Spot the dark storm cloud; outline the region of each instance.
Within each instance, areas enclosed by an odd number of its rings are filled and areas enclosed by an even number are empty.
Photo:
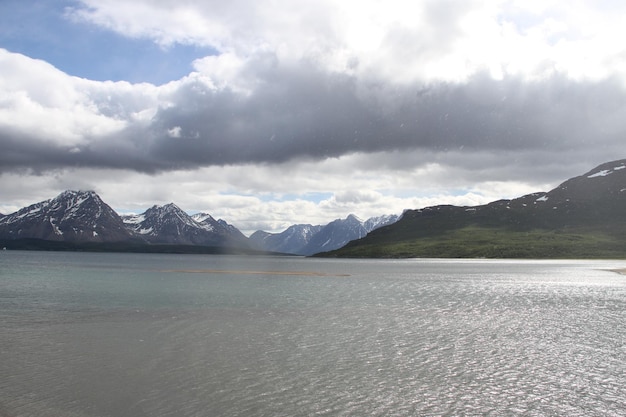
[[[21,168],[40,170],[78,166],[125,168],[146,172],[246,163],[274,163],[297,159],[321,159],[353,153],[404,150],[483,152],[504,152],[581,153],[617,149],[622,142],[626,123],[626,94],[619,81],[577,82],[558,76],[538,81],[527,81],[511,77],[497,81],[481,73],[462,83],[435,83],[404,86],[360,81],[350,75],[324,72],[307,62],[288,68],[271,61],[259,63],[251,90],[246,93],[229,88],[214,89],[200,79],[190,79],[181,84],[169,100],[171,104],[158,110],[149,125],[131,124],[122,131],[105,138],[86,138],[80,145],[60,146],[43,138],[0,131],[0,161],[3,171]]]
[[[626,113],[626,94],[617,82],[576,83],[559,77],[527,84],[515,78],[497,81],[485,76],[477,76],[462,84],[443,83],[401,88],[382,85],[359,85],[353,78],[343,75],[327,75],[303,68],[296,71],[274,73],[247,98],[228,90],[216,92],[195,83],[178,92],[177,105],[158,112],[150,132],[151,142],[147,153],[155,165],[177,167],[241,163],[273,163],[298,158],[316,159],[339,156],[350,153],[416,149],[436,152],[463,149],[467,151],[523,151],[558,152],[598,146],[613,147],[621,143]],[[180,137],[173,137],[167,132],[180,126]]]

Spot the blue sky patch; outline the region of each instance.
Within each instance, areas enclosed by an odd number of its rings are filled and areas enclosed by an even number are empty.
[[[41,1],[35,0],[1,0],[0,5],[0,47],[15,52],[46,61],[68,74],[97,81],[116,81],[125,80],[132,83],[149,82],[157,85],[179,79],[192,71],[192,60],[217,53],[210,48],[176,44],[165,49],[147,39],[132,39],[86,23],[75,22],[65,17],[65,12],[68,7],[77,7],[77,2],[64,0]]]

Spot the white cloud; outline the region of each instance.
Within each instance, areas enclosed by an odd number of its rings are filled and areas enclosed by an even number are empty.
[[[172,138],[180,138],[182,129],[180,126],[177,126],[173,127],[167,131],[168,135]]]
[[[611,3],[609,11],[599,2],[557,2],[434,0],[416,2],[408,0],[332,1],[266,1],[196,2],[164,1],[83,0],[84,8],[76,8],[70,13],[73,18],[88,21],[128,36],[149,38],[164,46],[176,43],[208,45],[227,55],[230,63],[244,61],[261,51],[272,52],[283,62],[305,59],[314,61],[328,70],[355,73],[362,77],[409,83],[418,80],[464,80],[478,70],[488,69],[496,78],[504,74],[543,77],[562,72],[576,78],[602,78],[617,73],[624,78],[625,49],[621,41],[626,33],[620,17],[625,9],[623,5]],[[241,65],[221,67],[219,79],[232,77],[225,70],[237,70]],[[214,65],[197,64],[197,68],[210,68],[211,75],[215,75]]]
[[[87,86],[88,81],[68,76],[45,62],[32,59],[0,49],[0,66],[3,70],[0,80],[0,128],[6,129],[16,135],[27,135],[40,141],[57,143],[68,147],[86,142],[87,138],[108,135],[119,131],[126,127],[126,122],[116,117],[110,117],[102,113],[90,96]]]

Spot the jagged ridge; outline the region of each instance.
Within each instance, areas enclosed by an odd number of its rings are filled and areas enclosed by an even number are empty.
[[[259,231],[250,236],[251,243],[258,249],[269,250],[308,256],[320,252],[340,248],[350,241],[364,236],[377,228],[397,221],[398,216],[393,215],[374,217],[364,221],[352,214],[345,219],[337,219],[324,226],[313,226],[309,224],[293,225],[283,232],[275,234]]]
[[[131,239],[132,235],[125,227],[121,218],[114,210],[101,200],[99,196],[93,191],[65,191],[56,197],[24,208],[12,214],[0,217],[0,237],[9,239],[34,238],[55,241],[99,242],[116,241]]]
[[[93,191],[65,191],[56,197],[24,208],[13,214],[0,217],[0,240],[39,239],[47,241],[86,243],[134,242],[134,244],[191,245],[249,248],[251,244],[259,250],[309,255],[321,250],[336,249],[352,239],[360,237],[384,222],[395,220],[397,216],[385,216],[369,219],[365,223],[351,214],[346,220],[339,219],[325,226],[295,225],[280,234],[271,234],[258,231],[249,240],[235,227],[220,219],[216,220],[208,213],[199,213],[191,216],[172,203],[161,206],[155,204],[142,214],[120,216],[112,209]]]

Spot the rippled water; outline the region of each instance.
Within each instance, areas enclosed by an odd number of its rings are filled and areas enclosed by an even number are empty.
[[[18,252],[0,252],[0,416],[392,416],[524,415],[533,416],[626,416],[626,277],[606,270],[626,266],[620,261],[365,260],[333,260],[290,258]]]

